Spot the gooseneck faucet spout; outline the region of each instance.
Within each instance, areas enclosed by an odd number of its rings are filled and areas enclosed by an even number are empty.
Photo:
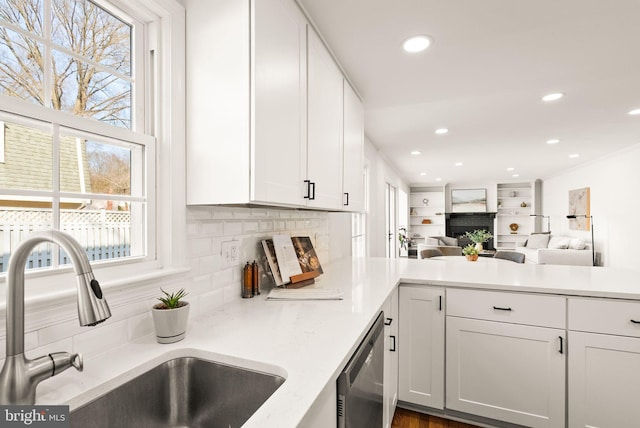
[[[82,359],[80,355],[60,352],[30,360],[24,355],[24,272],[27,260],[32,250],[38,245],[45,242],[52,242],[63,248],[71,260],[77,278],[78,314],[81,326],[93,326],[105,320],[111,316],[110,310],[102,294],[99,283],[94,276],[85,252],[81,245],[69,235],[60,231],[53,230],[31,234],[16,248],[10,259],[7,276],[6,333],[6,359],[0,375],[0,404],[35,404],[36,386],[46,378],[51,377],[72,366],[82,371]]]

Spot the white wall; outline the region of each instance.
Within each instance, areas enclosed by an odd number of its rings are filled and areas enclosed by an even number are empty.
[[[640,269],[635,252],[640,235],[638,231],[638,221],[640,210],[640,144],[633,147],[571,170],[563,174],[543,180],[542,187],[542,214],[550,216],[552,233],[569,235],[591,241],[591,233],[587,231],[569,230],[566,216],[568,212],[568,191],[574,189],[590,187],[591,213],[593,217],[596,248],[600,260],[599,265],[620,268]]]
[[[391,165],[381,154],[375,145],[365,136],[365,162],[369,171],[369,200],[367,224],[367,243],[368,249],[367,256],[372,257],[385,257],[385,253],[387,234],[387,229],[385,223],[385,194],[387,182],[395,187],[402,190],[408,194],[409,190],[408,184],[404,182],[396,171]]]

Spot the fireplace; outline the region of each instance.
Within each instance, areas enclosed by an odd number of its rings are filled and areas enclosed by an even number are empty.
[[[446,236],[458,238],[459,245],[463,247],[471,243],[469,239],[464,236],[467,231],[472,232],[477,229],[488,230],[491,234],[495,236],[494,229],[494,220],[497,213],[485,212],[480,212],[468,213],[445,213],[445,226]],[[483,244],[484,248],[491,250],[495,249],[494,244],[494,238]]]

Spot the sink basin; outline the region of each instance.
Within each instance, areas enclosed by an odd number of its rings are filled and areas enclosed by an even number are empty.
[[[70,412],[71,427],[110,427],[150,427],[211,427],[236,428],[245,423],[252,415],[276,390],[286,380],[282,377],[191,357],[182,357],[165,362],[140,375],[91,402]]]

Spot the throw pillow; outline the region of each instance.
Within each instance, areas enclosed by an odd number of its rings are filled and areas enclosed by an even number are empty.
[[[577,250],[584,250],[586,247],[586,243],[582,240],[578,238],[573,238],[575,239],[571,239],[569,244],[569,248]]]
[[[440,241],[446,246],[457,246],[458,244],[458,240],[457,238],[442,236],[443,237],[439,237]]]
[[[547,248],[549,241],[549,234],[533,234],[529,236],[527,243],[527,248],[536,249],[543,248]]]
[[[569,246],[570,240],[569,238],[561,237],[553,236],[555,237],[551,237],[548,244],[548,248],[553,249],[567,249]]]

